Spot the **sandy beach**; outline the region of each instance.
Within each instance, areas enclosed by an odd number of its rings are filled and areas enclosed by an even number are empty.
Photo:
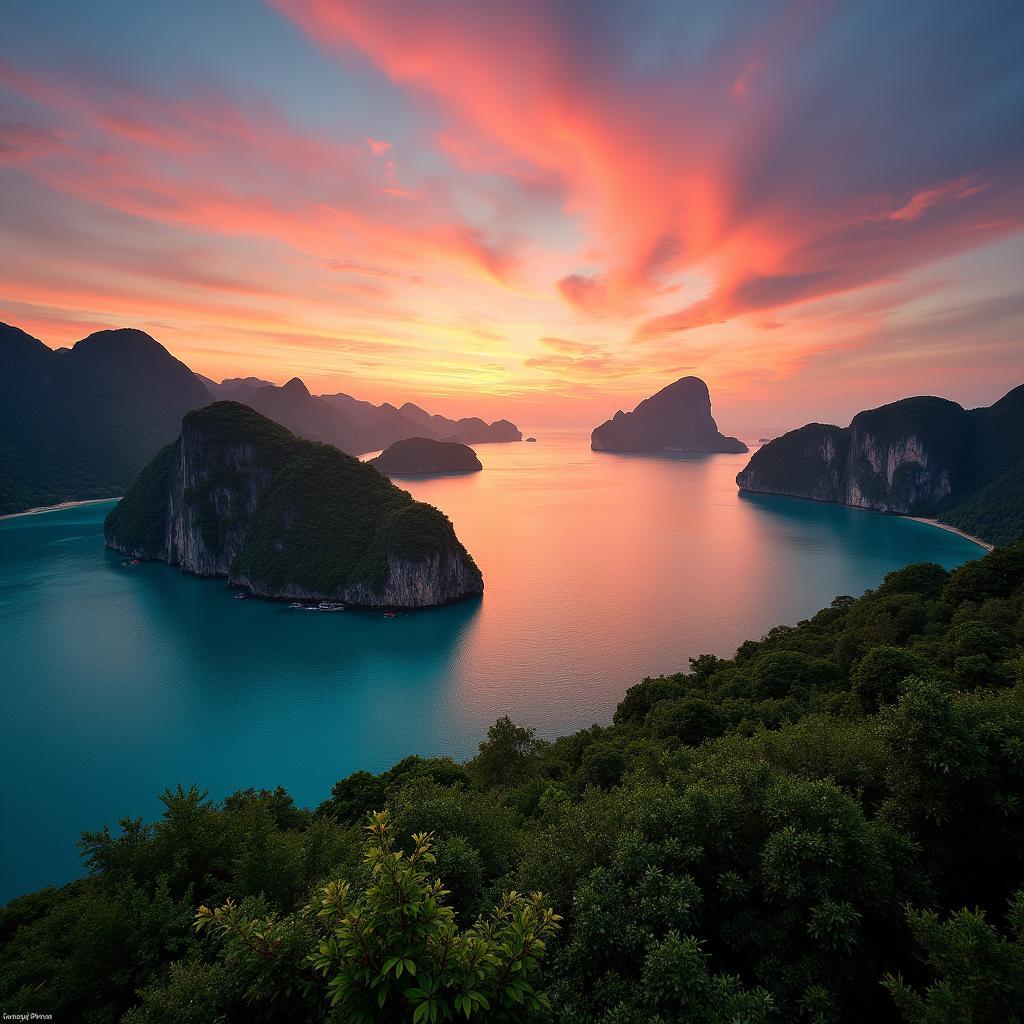
[[[0,520],[8,519],[23,516],[40,514],[68,508],[114,500],[119,500],[121,496],[114,496],[107,498],[93,499],[74,501],[69,501],[47,506],[42,506],[29,509],[16,513],[0,516]]]
[[[936,519],[923,517],[905,516],[904,518],[936,527],[958,535],[978,545],[987,551],[993,551],[994,545],[987,543],[979,538],[948,524],[943,523]]]

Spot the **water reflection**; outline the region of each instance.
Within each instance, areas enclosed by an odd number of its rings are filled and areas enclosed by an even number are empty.
[[[158,563],[123,568],[120,556],[102,549],[104,505],[0,522],[0,658],[7,765],[0,798],[4,828],[19,840],[2,846],[4,896],[70,877],[78,870],[73,843],[78,832],[129,814],[155,815],[162,788],[195,782],[219,798],[240,787],[285,785],[305,805],[322,801],[335,780],[358,768],[381,769],[408,753],[470,755],[490,723],[505,713],[551,736],[610,717],[625,688],[646,675],[679,670],[700,653],[731,654],[738,643],[781,622],[796,622],[842,593],[858,594],[900,565],[924,559],[955,565],[982,552],[961,537],[897,518],[785,498],[738,498],[734,478],[747,456],[592,453],[588,435],[539,435],[539,444],[479,445],[483,473],[402,480],[402,486],[446,512],[485,573],[484,598],[388,620],[368,613],[318,614],[256,600],[236,601],[223,581],[195,579]]]

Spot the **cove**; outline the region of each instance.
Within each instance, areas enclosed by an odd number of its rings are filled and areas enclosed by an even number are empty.
[[[127,567],[102,544],[102,522],[111,502],[0,521],[0,671],[4,764],[0,809],[3,831],[1,900],[81,874],[75,843],[79,833],[128,816],[156,817],[160,790],[195,783],[218,799],[242,787],[286,787],[301,805],[314,805],[326,797],[334,781],[357,769],[381,770],[407,754],[470,756],[493,720],[504,713],[550,737],[610,718],[626,688],[644,677],[686,669],[687,658],[706,652],[725,656],[778,623],[795,623],[842,594],[859,595],[893,569],[924,559],[953,567],[985,553],[967,539],[911,520],[786,498],[740,498],[733,480],[746,455],[652,456],[592,453],[586,434],[550,432],[534,444],[480,445],[481,473],[395,482],[446,512],[486,576],[484,598],[390,619],[364,613],[320,614],[255,600],[236,601],[223,581],[189,578],[159,563]]]

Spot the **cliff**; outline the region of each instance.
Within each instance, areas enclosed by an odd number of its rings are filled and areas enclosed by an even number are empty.
[[[417,608],[443,604],[483,591],[482,575],[442,513],[389,483],[379,472],[332,447],[301,439],[245,406],[232,402],[219,402],[184,417],[180,437],[153,460],[104,523],[107,546],[135,557],[163,560],[189,574],[224,577],[262,597],[331,600],[361,607]]]
[[[1009,508],[1019,499],[1024,449],[1024,390],[1021,386],[991,407],[967,411],[956,403],[933,397],[913,397],[858,414],[847,428],[813,423],[788,433],[758,449],[736,479],[741,492],[787,495],[888,512],[935,516],[996,543],[1008,543],[1022,534],[1022,511]]]
[[[743,453],[748,451],[747,446],[734,437],[727,437],[720,433],[711,412],[711,399],[706,385],[699,377],[683,377],[641,403],[630,413],[620,411],[611,419],[597,427],[592,434],[592,449],[596,451],[627,452],[686,452],[703,453],[712,452]]]
[[[843,499],[844,478],[849,446],[849,430],[835,426],[813,423],[788,433],[766,444],[753,455],[747,466],[736,478],[742,490],[758,493],[798,496],[835,503]]]
[[[381,472],[390,475],[421,475],[480,471],[483,467],[472,448],[456,442],[447,442],[421,437],[414,437],[397,441],[368,463]]]

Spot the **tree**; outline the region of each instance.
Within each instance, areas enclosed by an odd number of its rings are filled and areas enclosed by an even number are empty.
[[[907,984],[902,977],[889,974],[883,981],[908,1024],[1020,1024],[1024,1019],[1024,891],[1018,891],[1011,901],[1007,917],[1013,933],[1009,939],[1001,936],[980,911],[961,910],[943,922],[935,912],[908,910],[907,918],[913,937],[934,977],[922,994]]]
[[[932,673],[931,665],[926,659],[903,648],[884,645],[871,648],[858,663],[850,673],[851,689],[864,713],[873,713],[883,706],[895,703],[899,696],[901,683],[911,676],[926,676]]]
[[[481,788],[486,789],[496,786],[511,787],[519,784],[527,778],[540,746],[533,729],[517,726],[509,717],[504,716],[488,729],[487,739],[479,744],[479,752],[473,763],[474,771]]]
[[[415,833],[410,854],[395,849],[387,811],[370,814],[364,858],[370,883],[360,892],[345,880],[331,881],[299,916],[301,920],[251,916],[230,900],[215,910],[200,906],[194,928],[213,930],[223,942],[226,962],[262,960],[271,965],[279,961],[301,923],[313,924],[319,938],[305,959],[305,965],[324,977],[331,1005],[349,1022],[406,1022],[430,1024],[459,1018],[497,1022],[525,1020],[551,1005],[546,993],[537,987],[540,962],[560,920],[540,894],[506,893],[489,917],[480,917],[470,929],[460,930],[446,899],[450,894],[428,868],[435,862],[431,834]],[[291,985],[301,984],[301,978],[290,978]]]
[[[699,698],[687,697],[658,703],[648,716],[647,723],[653,735],[660,738],[678,737],[684,744],[695,746],[707,739],[721,735],[728,724],[719,710],[710,702]]]

